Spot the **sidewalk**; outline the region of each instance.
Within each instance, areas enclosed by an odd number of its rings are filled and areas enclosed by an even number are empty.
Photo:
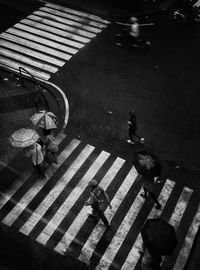
[[[38,85],[36,85],[35,81],[27,77],[21,80],[19,75],[14,74],[4,69],[0,69],[0,135],[0,177],[1,181],[0,185],[6,188],[15,179],[19,176],[24,169],[30,162],[23,157],[21,148],[17,148],[10,145],[8,141],[9,136],[16,130],[22,128],[33,128],[30,118],[37,110],[37,105],[39,110],[45,109],[51,111],[56,115],[59,116],[59,122],[58,127],[55,131],[55,135],[65,127],[68,119],[68,110],[69,112],[68,102],[61,90],[55,84],[40,81],[40,89],[37,90]]]

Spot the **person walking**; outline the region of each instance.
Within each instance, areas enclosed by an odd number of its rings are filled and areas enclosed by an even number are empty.
[[[37,172],[41,177],[46,178],[46,176],[43,170],[44,166],[44,156],[41,145],[36,142],[36,143],[33,144],[27,147],[26,146],[25,152],[25,156],[29,158],[29,157],[31,158],[33,167],[35,168]]]
[[[98,183],[96,180],[92,179],[89,184],[89,185],[91,189],[90,196],[88,200],[85,204],[87,206],[91,206],[93,211],[91,215],[96,216],[101,218],[103,222],[106,227],[110,227],[110,225],[108,221],[103,212],[104,204],[109,205],[110,208],[112,208],[111,203],[110,205],[110,200],[108,195],[101,186],[100,187]]]
[[[144,193],[141,194],[141,196],[145,199],[147,199],[148,195],[150,196],[152,200],[156,203],[156,209],[160,210],[161,206],[156,197],[154,194],[154,188],[155,182],[154,184],[154,180],[153,176],[151,179],[150,177],[148,178],[141,175],[140,176],[142,181]]]
[[[151,250],[144,247],[141,262],[141,266],[142,270],[159,270],[162,262],[162,257],[155,252]]]
[[[45,146],[46,152],[45,159],[48,164],[54,163],[58,164],[57,155],[58,150],[58,146],[56,142],[51,129],[45,130],[47,129],[43,129],[43,132],[44,138],[43,142]]]
[[[128,143],[133,144],[137,141],[141,142],[139,143],[144,143],[144,138],[143,138],[136,134],[137,128],[137,121],[135,112],[132,110],[130,110],[129,113],[128,127],[128,131],[129,139],[127,141]]]

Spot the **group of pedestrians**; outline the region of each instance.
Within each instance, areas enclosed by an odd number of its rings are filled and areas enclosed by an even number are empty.
[[[57,164],[58,162],[57,158],[58,146],[55,140],[52,130],[48,130],[42,129],[42,134],[36,143],[33,144],[25,148],[24,149],[25,156],[28,158],[31,158],[32,164],[34,168],[40,177],[44,178],[46,177],[45,172],[44,172],[48,165],[50,165],[53,163]]]

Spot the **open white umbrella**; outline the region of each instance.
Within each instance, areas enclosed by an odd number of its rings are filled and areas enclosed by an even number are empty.
[[[20,147],[24,148],[33,144],[39,139],[39,135],[38,134],[35,130],[31,129],[28,129],[22,128],[18,130],[17,130],[11,135],[9,139],[8,139],[10,144],[16,147]]]
[[[57,128],[57,117],[52,112],[48,112],[48,111],[43,110],[34,114],[30,119],[35,126],[38,126],[43,128],[47,130],[48,129],[52,129]]]

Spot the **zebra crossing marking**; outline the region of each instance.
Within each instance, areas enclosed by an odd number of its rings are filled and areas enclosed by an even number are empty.
[[[177,270],[184,269],[184,267],[186,263],[195,238],[195,236],[199,228],[200,224],[200,203],[197,211],[189,228],[183,244],[180,251],[175,264],[173,270]]]
[[[64,249],[67,249],[72,241],[74,240],[79,230],[86,220],[88,216],[87,211],[88,211],[88,207],[85,206],[84,205],[79,214],[74,221],[70,226],[65,234],[55,248],[57,252],[62,253]],[[126,160],[120,159],[122,158],[117,158],[114,162],[111,167],[101,181],[99,182],[104,188],[106,190],[108,186],[109,186],[116,175],[117,173],[123,165],[125,161]],[[112,204],[113,206],[113,202],[112,200]]]
[[[142,238],[141,234],[139,234],[123,265],[121,269],[125,270],[129,267],[135,267],[140,257],[140,253],[138,252],[142,250]],[[177,224],[180,222],[180,217],[176,214],[180,213],[183,214],[185,209],[186,209],[187,204],[187,200],[185,203],[184,201],[185,199],[189,199],[191,195],[191,190],[187,188],[184,188],[180,198],[176,205],[176,212],[171,219],[171,222],[173,222]],[[162,206],[163,210],[166,204],[175,185],[175,183],[169,180],[167,180],[165,185],[164,186],[158,199]],[[155,217],[155,216],[159,217],[160,216],[162,212],[158,212],[154,206],[153,210],[150,213],[147,219],[150,219]],[[162,194],[166,194],[163,197]]]
[[[20,214],[25,210],[28,205],[32,200],[35,197],[48,181],[49,179],[49,177],[48,176],[45,180],[44,178],[42,182],[41,179],[38,179],[34,184],[22,198],[2,221],[3,223],[9,226],[11,226]],[[81,141],[75,140],[77,141],[73,141],[70,145],[69,143],[68,147],[59,155],[58,160],[59,164],[61,165],[65,160],[72,152],[80,142]],[[52,169],[52,167],[54,168],[54,174],[59,167],[58,166],[54,167],[52,165],[51,167],[48,168],[46,172],[46,176]]]
[[[102,166],[106,160],[110,155],[111,154],[104,151],[102,151],[86,173],[76,186],[72,191],[68,197],[60,207],[47,225],[37,238],[36,240],[44,245],[56,229],[64,218],[65,216],[70,210],[81,194],[88,185],[89,182],[95,175]]]
[[[47,7],[41,7],[40,10],[45,12],[52,13],[58,16],[70,19],[75,21],[82,22],[84,24],[95,27],[100,28],[100,29],[106,26],[106,24],[104,24],[101,22],[94,21],[92,20],[88,20],[88,18],[83,17],[72,14],[57,10]]]
[[[45,55],[36,51],[31,50],[33,49],[26,48],[23,46],[16,44],[15,43],[15,47],[13,47],[13,43],[9,41],[1,40],[0,41],[0,45],[8,49],[14,50],[20,53],[26,54],[27,55],[31,55],[36,58],[39,59],[40,59],[46,62],[51,63],[53,64],[61,67],[62,66],[66,63],[63,61],[50,56]]]
[[[27,235],[30,234],[31,230],[39,221],[56,199],[69,182],[74,175],[75,173],[82,165],[95,148],[93,146],[87,145],[75,160],[71,165],[67,171],[65,173],[59,180],[56,185],[47,195],[30,217],[26,223],[21,227],[20,232],[21,232]]]
[[[44,80],[49,80],[51,76],[57,72],[67,61],[102,31],[106,28],[109,22],[97,16],[56,5],[47,3],[42,7],[35,11],[24,19],[17,23],[12,27],[0,34],[0,66],[5,66],[13,71],[18,71],[19,67],[24,68],[34,76]]]
[[[60,51],[58,51],[54,49],[49,47],[47,50],[47,47],[43,45],[30,40],[27,40],[19,36],[13,35],[9,33],[5,32],[1,34],[1,38],[2,38],[5,40],[10,41],[14,43],[16,42],[18,44],[23,46],[24,47],[28,47],[31,49],[35,49],[33,50],[44,52],[45,50],[47,54],[54,56],[61,59],[68,60],[71,58],[71,55],[65,53]],[[18,33],[14,33],[12,34],[16,34]]]
[[[2,222],[10,226],[17,220],[22,212],[26,212],[30,214],[28,220],[24,222],[19,231],[28,236],[36,226],[39,221],[44,223],[44,228],[35,240],[45,245],[55,231],[61,232],[61,238],[53,250],[63,254],[63,249],[68,248],[72,242],[78,243],[81,247],[81,252],[78,259],[88,263],[94,254],[99,257],[99,262],[96,266],[96,270],[107,270],[111,265],[116,269],[126,270],[130,268],[134,270],[140,257],[139,251],[142,247],[142,238],[140,232],[138,235],[131,249],[127,254],[123,265],[116,263],[115,258],[120,255],[121,247],[126,244],[127,236],[135,221],[145,201],[140,196],[140,190],[124,217],[112,239],[105,250],[101,254],[96,252],[95,250],[105,231],[105,227],[101,225],[101,220],[95,225],[86,241],[82,242],[76,237],[88,217],[87,211],[87,207],[83,206],[76,217],[67,230],[58,228],[60,224],[67,214],[79,199],[84,191],[87,187],[89,181],[101,170],[105,170],[103,166],[110,156],[110,153],[103,151],[99,153],[94,152],[95,147],[87,144],[84,148],[78,149],[79,155],[74,160],[63,175],[58,179],[56,183],[50,191],[42,200],[36,209],[33,212],[29,207],[30,202],[47,182],[34,184],[23,196],[18,202],[11,198],[19,188],[22,187],[26,180],[31,175],[26,172],[21,181],[15,183],[10,190],[1,196],[0,201],[0,210],[8,201],[12,201],[16,205],[5,217]],[[192,220],[174,265],[174,270],[182,270],[186,262],[200,223],[200,204]],[[111,203],[113,209],[107,208],[104,213],[110,222],[113,218],[130,189],[135,182],[138,175],[133,166],[127,173],[120,185],[117,189]],[[67,185],[80,168],[90,156],[91,153],[95,153],[90,160],[91,164],[85,169],[86,171],[74,189],[70,190],[69,196],[64,201],[50,220],[43,218],[44,215]],[[184,186],[168,221],[178,231],[180,222],[185,214],[194,190]],[[162,210],[157,210],[154,205],[147,218],[147,219],[162,215],[162,212],[167,204],[176,183],[167,178],[158,197],[158,199],[162,206]],[[117,157],[106,170],[105,175],[99,183],[106,189],[113,184],[114,179],[119,171],[125,165],[125,160]],[[73,139],[60,154],[58,157],[59,165],[62,165],[66,158],[72,155],[74,151],[81,142],[79,140]],[[59,167],[50,166],[47,171],[48,175],[53,175]]]
[[[64,7],[62,7],[58,5],[50,3],[47,3],[45,6],[55,9],[67,12],[68,13],[69,13],[80,16],[84,18],[90,19],[96,21],[104,23],[106,26],[109,22],[108,21],[101,18],[95,15],[90,14],[85,12],[78,11],[70,8]]]
[[[132,167],[128,174],[122,183],[120,187],[116,193],[112,201],[111,200],[112,209],[108,208],[105,211],[105,213],[109,222],[111,222],[112,219],[117,210],[121,204],[123,200],[123,197],[125,197],[131,187],[134,183],[138,174],[136,172],[134,167]],[[97,244],[105,231],[105,227],[100,226],[100,221],[99,221],[91,233],[85,244],[83,245],[81,253],[79,257],[80,260],[88,264]],[[104,187],[104,182],[103,185]]]

